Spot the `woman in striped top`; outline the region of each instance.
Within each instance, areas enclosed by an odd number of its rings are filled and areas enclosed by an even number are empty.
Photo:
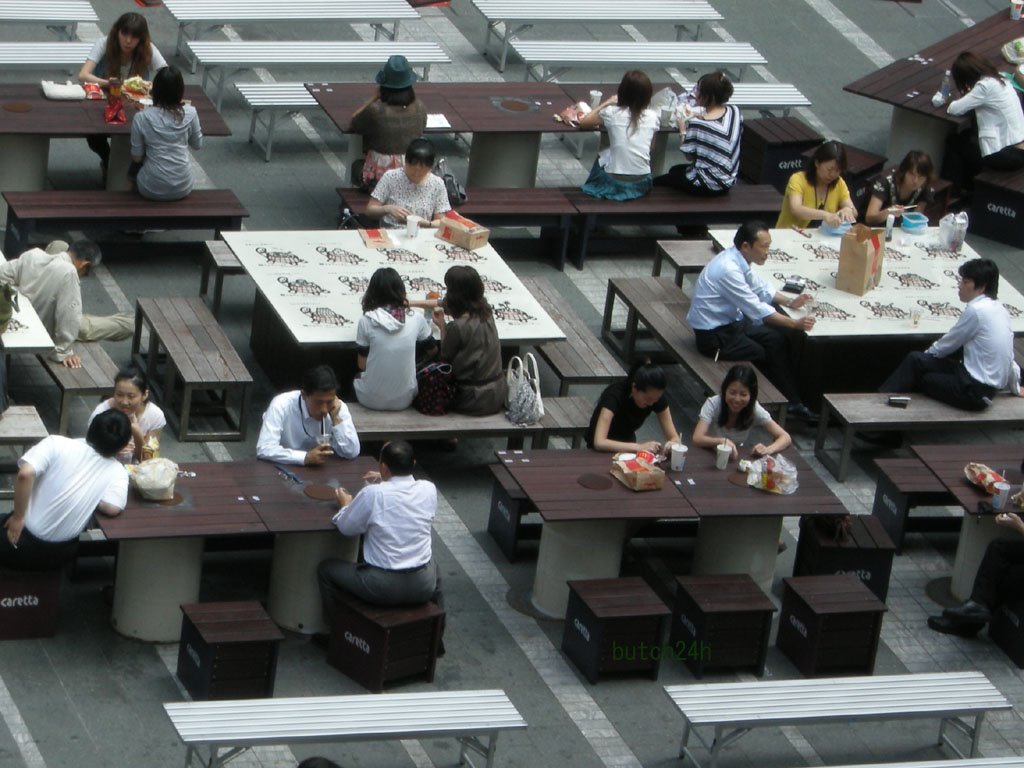
[[[719,69],[701,77],[697,85],[697,107],[690,113],[689,108],[678,116],[678,127],[683,136],[681,150],[691,162],[672,167],[668,173],[655,179],[654,184],[673,187],[687,194],[710,196],[725,194],[735,183],[738,174],[742,118],[738,108],[727,103],[733,93],[733,85]]]

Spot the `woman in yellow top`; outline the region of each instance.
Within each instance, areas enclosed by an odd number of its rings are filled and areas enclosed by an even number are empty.
[[[854,222],[858,216],[848,188],[842,177],[847,168],[847,156],[842,144],[835,141],[828,141],[819,146],[804,169],[793,174],[787,184],[781,211],[775,228],[806,227],[813,220],[820,220],[834,228],[845,222]]]

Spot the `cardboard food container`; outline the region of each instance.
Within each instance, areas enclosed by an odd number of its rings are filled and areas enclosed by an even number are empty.
[[[382,229],[359,229],[358,231],[365,245],[370,248],[379,249],[393,247],[394,243],[386,231]]]
[[[634,454],[616,454],[613,458],[613,462],[610,472],[613,476],[627,487],[635,491],[648,491],[661,489],[665,481],[665,472],[659,468],[639,458]]]
[[[871,228],[857,223],[841,239],[839,263],[835,286],[842,291],[860,296],[878,286],[881,277],[884,252],[884,230]]]
[[[486,244],[489,238],[489,230],[454,211],[448,211],[441,220],[436,236],[437,238],[469,250],[478,248]]]

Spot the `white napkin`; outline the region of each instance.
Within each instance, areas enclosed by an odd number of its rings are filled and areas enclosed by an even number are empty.
[[[81,100],[86,98],[86,94],[81,85],[72,83],[69,81],[63,84],[43,80],[41,83],[45,98],[56,100]]]

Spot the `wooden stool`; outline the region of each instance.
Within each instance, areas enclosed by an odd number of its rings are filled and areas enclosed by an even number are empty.
[[[883,602],[887,595],[895,547],[879,518],[869,515],[853,515],[851,531],[840,543],[819,525],[816,518],[803,517],[800,521],[800,531],[793,572],[793,576],[848,573],[857,576]]]
[[[777,646],[805,676],[842,672],[872,674],[883,616],[887,608],[857,577],[847,574],[792,577],[784,578],[784,590],[777,641]]]
[[[202,267],[199,296],[205,298],[209,287],[210,276],[212,271],[214,279],[211,308],[215,316],[219,311],[221,302],[224,277],[231,275],[240,275],[245,274],[245,270],[241,263],[230,248],[223,240],[205,241],[205,252]]]
[[[992,613],[992,618],[988,629],[989,635],[994,642],[1018,668],[1024,668],[1024,601],[1011,604],[998,606]]]
[[[519,542],[525,540],[539,540],[542,526],[540,523],[526,523],[522,521],[523,516],[536,510],[503,464],[491,464],[489,467],[494,477],[490,510],[487,528],[488,532],[505,555],[509,562],[515,562]]]
[[[380,692],[387,681],[423,674],[428,682],[432,683],[444,625],[445,611],[432,602],[409,606],[378,606],[369,604],[349,595],[340,595],[335,604],[335,614],[330,636],[327,662],[371,691]]]
[[[0,639],[15,639],[51,637],[56,633],[60,583],[62,576],[62,570],[40,571],[18,571],[0,568]]]
[[[19,455],[23,454],[27,449],[44,438],[49,434],[35,407],[26,405],[11,405],[2,415],[0,419],[0,446],[14,446]],[[0,498],[13,498],[13,488],[1,488],[0,493]],[[16,462],[12,462],[12,473],[17,474],[17,467]]]
[[[740,173],[744,178],[756,183],[770,184],[783,193],[790,176],[804,167],[804,150],[816,148],[825,138],[796,117],[768,117],[745,121],[741,143],[740,164]]]
[[[602,672],[649,672],[652,679],[657,679],[662,653],[663,624],[670,611],[641,577],[568,581],[569,595],[561,648],[593,685]]]
[[[771,600],[748,574],[677,576],[677,589],[669,641],[675,658],[683,660],[698,679],[707,668],[734,668],[753,667],[758,676],[763,676],[773,614],[776,609]]]
[[[257,601],[182,604],[183,617],[176,675],[195,700],[202,700],[273,697],[279,642],[285,638]]]

